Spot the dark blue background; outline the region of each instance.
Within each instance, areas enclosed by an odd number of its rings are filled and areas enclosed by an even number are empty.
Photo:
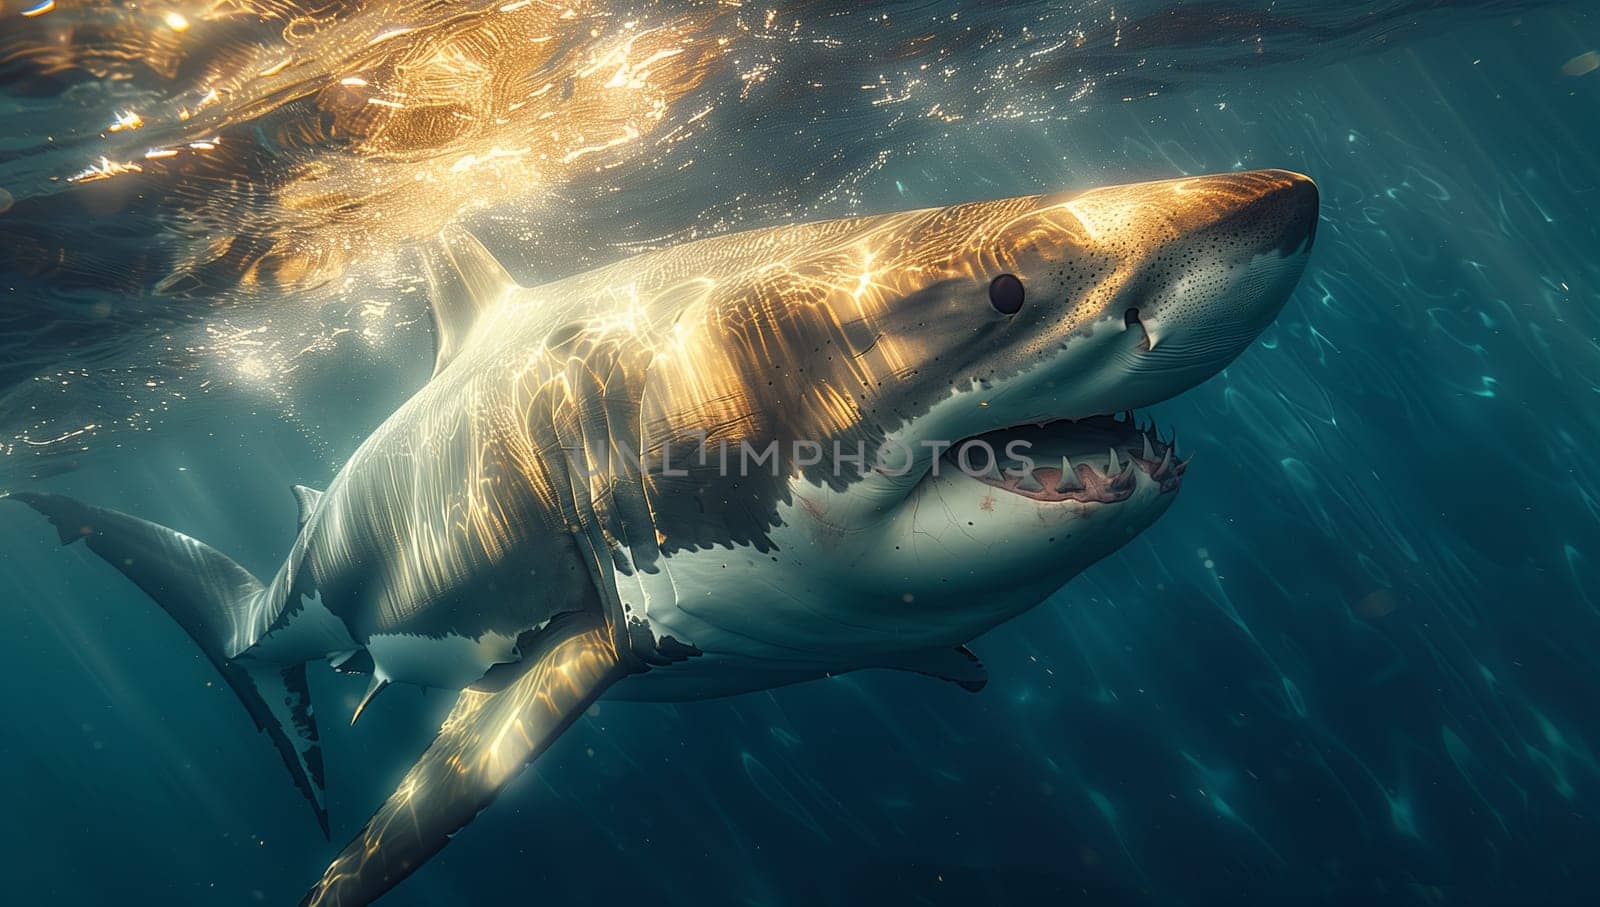
[[[674,904],[1394,902],[1398,903],[1593,902],[1600,878],[1600,763],[1600,471],[1600,74],[1562,76],[1561,63],[1600,44],[1600,17],[1575,3],[1562,10],[1478,19],[1343,61],[1291,64],[1125,104],[1104,98],[1057,122],[1023,122],[890,162],[862,183],[864,208],[881,210],[1189,172],[1273,166],[1309,172],[1323,187],[1323,223],[1309,273],[1277,324],[1223,376],[1154,412],[1197,457],[1176,507],[1154,528],[1031,613],[975,642],[993,680],[977,697],[926,679],[873,672],[728,700],[674,706],[602,703],[450,846],[383,903],[584,903],[600,898]],[[327,754],[335,843],[324,842],[272,750],[181,631],[127,582],[18,506],[0,507],[1,869],[8,903],[291,904],[424,748],[451,697],[396,688],[351,729],[342,725],[363,681],[313,671]],[[301,386],[291,419],[272,400],[243,400],[207,419],[124,438],[88,468],[39,484],[183,529],[269,576],[294,534],[290,482],[324,485],[340,458],[427,374],[427,338],[419,327],[385,363],[344,357]]]

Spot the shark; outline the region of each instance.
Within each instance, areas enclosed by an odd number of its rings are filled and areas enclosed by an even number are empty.
[[[271,740],[327,835],[323,762],[306,670],[318,661],[369,680],[351,723],[385,687],[399,683],[459,691],[433,742],[305,896],[302,905],[367,905],[419,868],[600,697],[669,702],[726,696],[872,668],[907,670],[980,691],[987,675],[969,642],[1036,605],[1148,527],[1171,506],[1189,468],[1170,436],[1134,413],[1207,381],[1248,348],[1285,305],[1307,264],[1320,216],[1317,185],[1297,172],[1266,170],[1180,178],[751,230],[679,244],[536,287],[523,287],[471,232],[454,226],[422,253],[437,344],[433,377],[364,441],[323,491],[297,485],[299,532],[276,574],[264,582],[203,541],[133,516],[40,490],[9,493],[51,521],[63,545],[80,541],[142,589],[184,628]]]

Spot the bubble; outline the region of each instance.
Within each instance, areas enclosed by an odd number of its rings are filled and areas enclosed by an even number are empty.
[[[1571,58],[1561,68],[1562,74],[1569,77],[1577,77],[1585,75],[1600,69],[1600,52],[1592,51]]]

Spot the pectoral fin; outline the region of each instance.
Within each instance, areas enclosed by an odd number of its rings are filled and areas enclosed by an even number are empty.
[[[959,647],[921,650],[902,654],[884,662],[881,667],[918,673],[955,683],[970,692],[977,692],[983,689],[988,679],[986,669],[975,653],[965,646]]]
[[[492,801],[497,792],[563,732],[598,696],[625,673],[602,620],[594,614],[573,614],[554,621],[540,634],[534,651],[527,653],[528,670],[498,693],[463,691],[432,744],[370,821],[336,858],[301,903],[303,907],[357,907],[368,904],[413,872]]]

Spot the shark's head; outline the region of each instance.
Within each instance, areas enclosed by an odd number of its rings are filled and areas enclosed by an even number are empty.
[[[815,543],[816,567],[844,571],[891,609],[916,601],[916,610],[1026,607],[1149,525],[1170,505],[1185,469],[1168,442],[1122,413],[1174,397],[1224,369],[1275,318],[1304,269],[1318,221],[1318,193],[1311,179],[1284,171],[1258,171],[1111,187],[1085,192],[990,201],[819,226],[804,246],[753,270],[745,283],[710,313],[721,354],[702,349],[695,359],[699,375],[736,375],[733,395],[713,387],[709,397],[725,409],[699,422],[741,425],[755,446],[774,439],[787,459],[795,441],[821,444],[820,463],[785,462],[792,479],[779,497],[799,499],[787,525]],[[761,513],[773,497],[755,476],[722,486],[716,495],[738,502],[727,514]],[[847,457],[866,445],[867,474],[835,458],[835,442]]]

